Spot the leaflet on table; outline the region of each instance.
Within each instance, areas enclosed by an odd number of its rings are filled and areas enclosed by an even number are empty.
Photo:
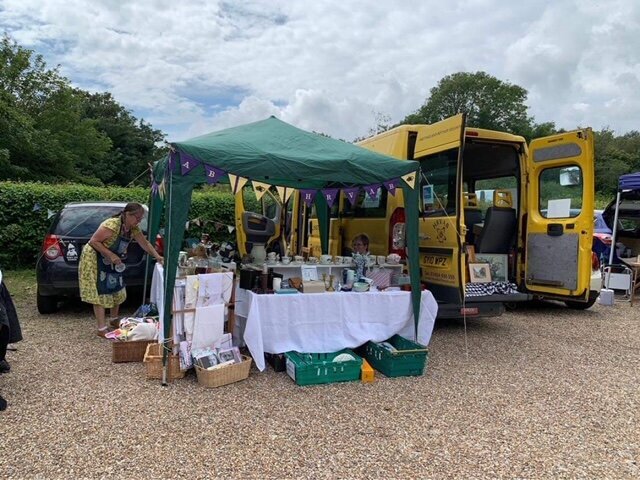
[[[316,281],[319,279],[318,274],[317,267],[314,265],[302,265],[301,267],[301,271],[303,282],[306,281]]]

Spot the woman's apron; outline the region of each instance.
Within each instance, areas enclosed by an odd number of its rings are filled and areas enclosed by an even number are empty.
[[[111,295],[125,288],[123,273],[124,269],[119,272],[116,270],[116,266],[97,252],[97,264],[98,268],[97,285],[98,294],[103,295]],[[117,255],[122,259],[126,259],[127,249],[131,239],[123,236],[122,233],[122,222],[120,231],[109,250]]]

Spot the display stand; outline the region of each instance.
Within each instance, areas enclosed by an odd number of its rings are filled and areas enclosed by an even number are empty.
[[[188,276],[177,276],[174,290],[173,301],[171,307],[171,311],[173,315],[172,342],[172,348],[175,352],[178,348],[173,341],[176,335],[176,322],[180,326],[184,319],[184,314],[195,314],[199,305],[186,305],[185,290]],[[231,283],[229,287],[231,291],[226,290],[220,294],[225,298],[220,298],[221,302],[215,301],[212,303],[224,303],[225,307],[225,326],[224,331],[232,333],[235,323],[235,303],[236,277],[234,271]],[[155,268],[152,280],[150,297],[152,302],[156,304],[160,315],[160,319],[162,319],[165,306],[164,301],[164,293],[163,289],[164,281],[164,270],[162,266],[157,264]],[[224,272],[219,275],[226,275],[230,272]],[[163,342],[162,336],[158,341]],[[162,327],[159,332],[164,332]]]

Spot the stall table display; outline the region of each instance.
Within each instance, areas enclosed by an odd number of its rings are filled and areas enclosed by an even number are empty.
[[[236,315],[245,320],[243,339],[250,351],[259,370],[265,370],[265,353],[282,353],[292,351],[308,353],[331,353],[346,348],[355,348],[370,340],[376,342],[385,341],[397,333],[408,339],[415,339],[415,327],[410,292],[401,291],[344,292],[284,295],[258,294],[238,288],[236,299]],[[417,342],[425,346],[429,343],[437,312],[437,304],[430,291],[423,291],[422,295]]]
[[[351,263],[341,263],[337,264],[333,263],[328,264],[318,263],[299,263],[297,262],[285,264],[279,262],[271,264],[267,263],[267,268],[278,274],[282,275],[283,281],[295,277],[302,277],[302,269],[306,267],[315,267],[317,271],[319,280],[322,280],[322,274],[333,275],[335,279],[342,279],[342,273],[344,269],[354,269],[355,265]],[[384,270],[390,271],[393,275],[402,273],[404,264],[372,264],[369,268],[369,272]],[[258,270],[262,270],[262,265],[248,265]]]

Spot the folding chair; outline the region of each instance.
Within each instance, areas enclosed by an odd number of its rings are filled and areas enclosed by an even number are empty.
[[[632,269],[627,266],[612,264],[613,265],[608,265],[603,268],[603,275],[602,279],[604,288],[616,290],[620,290],[625,292],[625,297],[633,304],[634,275]]]

